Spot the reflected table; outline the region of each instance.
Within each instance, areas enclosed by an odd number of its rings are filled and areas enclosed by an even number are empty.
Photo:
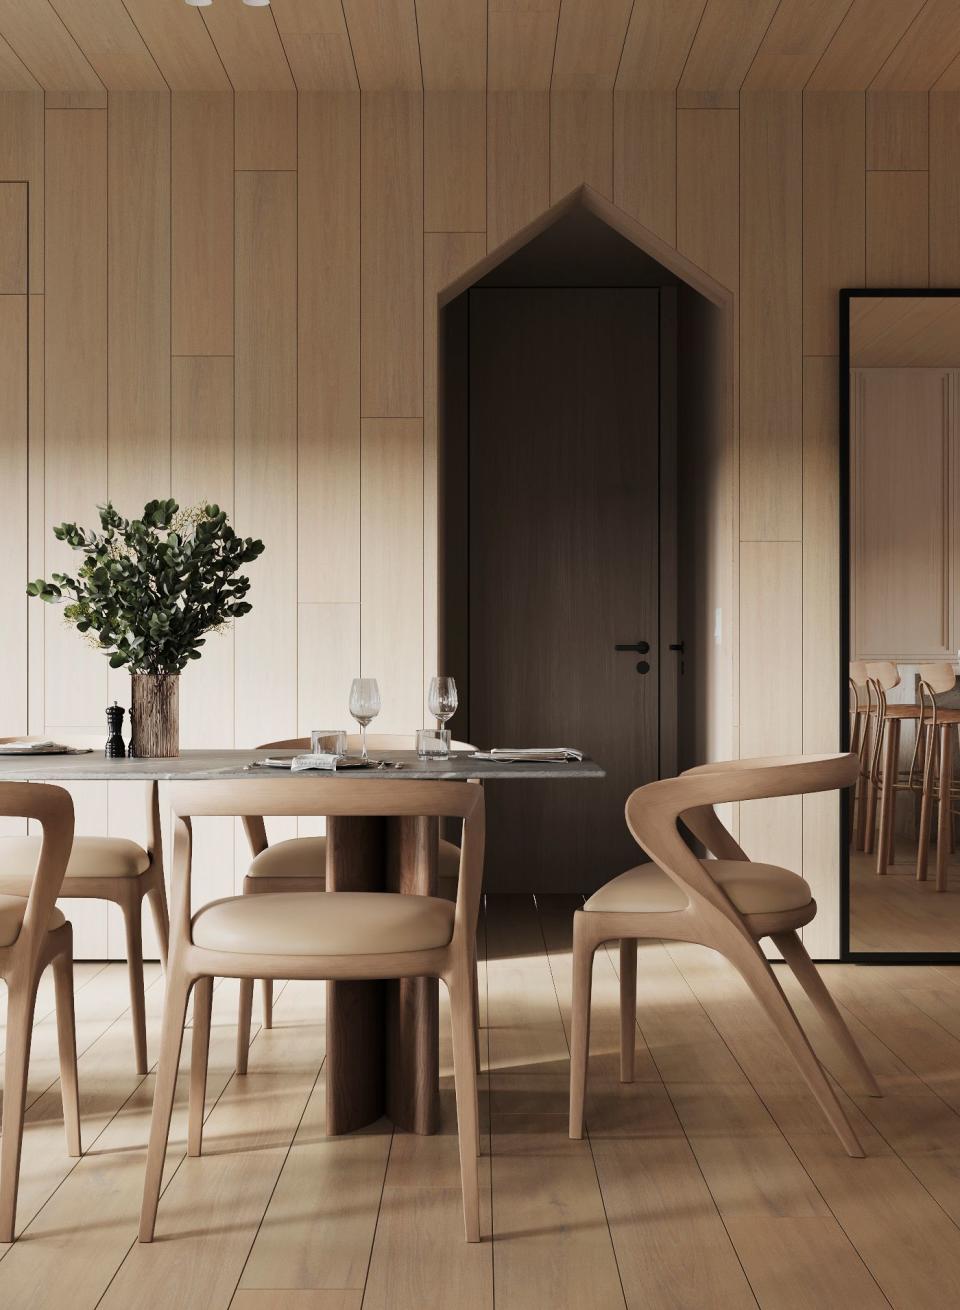
[[[360,1128],[385,1114],[400,1128],[419,1133],[435,1133],[439,1125],[438,981],[423,979],[327,983],[326,1097],[328,1134],[338,1134]],[[439,822],[434,816],[382,818],[377,809],[378,783],[407,779],[465,781],[585,780],[603,778],[603,770],[592,761],[548,764],[512,763],[476,759],[465,753],[443,761],[420,761],[414,752],[371,753],[373,759],[401,767],[346,771],[338,776],[370,786],[369,815],[330,818],[327,823],[327,888],[331,891],[393,891],[407,894],[436,895]],[[210,780],[242,782],[263,777],[266,770],[251,767],[257,760],[295,752],[222,750],[184,752],[176,759],[108,760],[98,753],[78,755],[0,756],[0,781],[79,782],[179,782]],[[243,815],[242,793],[238,787],[237,813]],[[278,768],[276,777],[290,776]]]

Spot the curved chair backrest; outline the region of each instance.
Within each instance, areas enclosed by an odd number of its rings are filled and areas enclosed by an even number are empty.
[[[882,691],[888,691],[900,684],[899,668],[893,661],[869,661],[866,666],[868,678],[878,685]]]
[[[367,748],[376,751],[396,751],[413,750],[417,746],[414,734],[377,734],[367,733]],[[272,741],[261,745],[256,749],[295,750],[310,750],[311,740],[308,736]],[[361,747],[361,735],[347,733],[348,750],[359,751]],[[459,751],[471,751],[475,749],[471,744],[458,741],[451,741],[451,749]]]
[[[861,660],[851,661],[849,667],[849,677],[851,682],[858,687],[862,687],[866,685],[868,674],[868,666],[866,662]]]
[[[171,950],[176,933],[181,943],[190,940],[191,904],[191,817],[214,815],[241,816],[249,808],[259,816],[312,817],[366,816],[371,813],[372,787],[376,788],[375,813],[384,816],[436,816],[462,819],[462,838],[454,926],[455,941],[464,932],[469,943],[476,931],[483,867],[484,843],[484,790],[468,782],[406,780],[334,779],[314,776],[307,778],[294,777],[266,778],[240,782],[214,781],[173,784],[170,789],[170,804],[175,820],[171,922]]]
[[[768,757],[717,762],[691,769],[678,777],[655,782],[635,790],[626,801],[626,820],[632,835],[648,856],[694,900],[705,901],[735,922],[741,922],[733,906],[683,839],[678,826],[681,821],[719,859],[748,859],[713,811],[716,804],[821,792],[853,786],[860,771],[858,757],[852,753],[804,756]]]
[[[956,684],[956,675],[953,665],[948,662],[920,664],[918,671],[921,687],[931,695],[942,694],[953,690]]]
[[[59,786],[20,782],[0,782],[0,816],[33,819],[40,823],[42,831],[41,846],[20,933],[12,948],[38,952],[48,930],[52,913],[61,888],[72,847],[74,824],[74,809],[71,795]]]

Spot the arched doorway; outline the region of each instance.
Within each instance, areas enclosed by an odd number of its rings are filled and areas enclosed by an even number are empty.
[[[732,297],[672,250],[585,187],[568,197],[441,294],[439,322],[439,651],[444,672],[455,674],[463,692],[457,730],[481,746],[568,745],[583,748],[608,769],[605,783],[578,787],[536,782],[488,794],[488,885],[495,890],[588,891],[640,858],[623,824],[623,803],[632,788],[707,757],[732,753],[731,645],[733,588]]]

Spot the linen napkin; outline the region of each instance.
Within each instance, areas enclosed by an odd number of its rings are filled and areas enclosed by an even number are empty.
[[[40,740],[14,740],[0,743],[0,755],[30,755],[91,753],[91,748],[83,748],[73,747],[57,743],[49,738]]]
[[[537,748],[494,748],[487,752],[477,752],[474,758],[487,759],[492,761],[507,762],[551,763],[558,762],[581,762],[584,757],[582,751],[567,747],[541,747]]]

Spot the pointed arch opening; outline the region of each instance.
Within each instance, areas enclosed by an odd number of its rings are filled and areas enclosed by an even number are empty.
[[[436,630],[439,671],[456,676],[462,692],[457,732],[481,746],[566,745],[585,748],[608,769],[608,782],[595,790],[536,783],[489,797],[488,884],[492,890],[587,892],[636,861],[639,853],[625,834],[621,806],[632,788],[700,761],[734,755],[733,639],[736,586],[733,296],[729,290],[589,187],[572,192],[438,293]]]

